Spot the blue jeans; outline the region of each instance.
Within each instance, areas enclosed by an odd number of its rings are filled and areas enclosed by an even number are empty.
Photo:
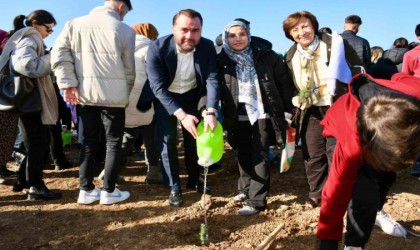
[[[117,180],[119,166],[121,159],[121,144],[124,131],[125,113],[125,108],[119,108],[95,106],[80,106],[80,116],[83,123],[83,142],[82,149],[84,157],[81,163],[79,172],[80,182],[80,189],[83,190],[89,191],[95,188],[93,183],[95,163],[95,151],[100,140],[102,124],[105,130],[106,148],[104,186],[104,190],[108,192],[113,192],[115,188],[115,184]]]
[[[411,166],[410,173],[413,175],[420,175],[420,157],[412,167]]]

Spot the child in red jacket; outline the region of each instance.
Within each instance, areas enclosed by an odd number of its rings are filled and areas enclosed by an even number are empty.
[[[418,142],[420,138],[420,79],[402,73],[393,75],[391,80],[372,79],[367,75],[359,75],[354,77],[349,88],[349,92],[338,99],[330,108],[321,124],[324,126],[323,136],[336,141],[328,178],[323,190],[321,208],[317,231],[317,235],[320,240],[320,249],[338,249],[338,242],[342,239],[343,225],[343,217],[347,210],[347,231],[345,237],[346,249],[363,249],[369,238],[377,216],[377,212],[381,210],[385,202],[385,198],[390,186],[395,180],[395,172],[412,166],[419,156],[420,146]]]

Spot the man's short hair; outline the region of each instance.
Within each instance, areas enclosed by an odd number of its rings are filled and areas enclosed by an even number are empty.
[[[238,18],[234,19],[234,21],[238,21],[242,22],[248,26],[250,25],[250,22],[248,20],[241,18]]]
[[[420,153],[420,100],[412,96],[401,94],[382,94],[370,98],[364,106],[362,103],[357,112],[357,128],[363,155],[364,163],[368,166],[380,171],[398,171],[408,168],[414,164],[418,158]]]
[[[131,0],[120,0],[125,3],[130,11],[132,10],[132,5],[130,1]]]
[[[357,15],[351,15],[345,18],[345,23],[355,24],[359,24],[360,26],[362,23],[362,19]]]
[[[173,23],[171,24],[175,25],[176,21],[180,15],[184,15],[190,18],[199,18],[202,27],[203,25],[203,19],[200,13],[194,10],[190,9],[182,9],[184,10],[180,10],[173,18]]]
[[[420,36],[420,24],[418,24],[415,29],[415,32],[416,36]]]
[[[120,1],[124,3],[125,3],[129,10],[130,12],[132,9],[132,5],[130,1],[131,0],[104,0],[107,1]]]

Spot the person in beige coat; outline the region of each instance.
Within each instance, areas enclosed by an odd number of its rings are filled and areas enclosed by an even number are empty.
[[[136,77],[134,85],[129,97],[129,104],[126,109],[126,115],[124,135],[122,144],[123,154],[122,158],[124,162],[133,146],[135,139],[139,134],[142,136],[145,149],[145,159],[148,169],[146,179],[146,183],[151,184],[158,184],[163,183],[161,168],[159,162],[160,154],[156,142],[156,127],[154,119],[154,110],[153,106],[146,111],[142,112],[137,110],[136,106],[144,85],[147,80],[146,69],[146,57],[148,49],[150,43],[158,37],[158,31],[151,23],[139,23],[132,26],[136,33],[135,60]]]
[[[51,72],[50,55],[46,53],[44,41],[53,31],[56,21],[52,14],[45,10],[34,10],[28,16],[20,15],[16,16],[13,22],[15,27],[11,32],[0,58],[0,64],[1,74],[6,73],[2,70],[8,67],[13,75],[18,76],[20,75],[30,79],[35,82],[39,93],[41,105],[41,110],[27,113],[19,114],[25,146],[25,156],[19,168],[13,190],[16,191],[21,191],[25,188],[29,188],[28,195],[28,200],[52,200],[61,198],[61,194],[48,189],[43,179],[43,170],[45,167],[45,156],[48,151],[49,138],[47,125],[55,125],[58,119],[58,107],[57,100],[50,74]],[[17,117],[11,117],[9,128],[17,125]],[[0,130],[2,134],[10,133],[13,134],[13,130]]]
[[[122,22],[128,11],[132,9],[131,0],[106,0],[103,6],[96,7],[87,15],[68,21],[56,41],[51,54],[51,62],[59,88],[64,90],[64,98],[66,102],[75,105],[79,104],[78,109],[83,125],[83,137],[82,152],[84,156],[80,166],[80,188],[78,204],[90,204],[99,200],[101,204],[109,205],[126,200],[131,194],[126,191],[121,191],[115,187],[118,175],[118,171],[121,160],[121,146],[124,130],[125,108],[128,104],[128,98],[135,79],[134,47],[135,43],[135,33],[128,25]],[[94,186],[95,149],[97,148],[102,124],[105,128],[106,148],[104,187],[102,191]]]

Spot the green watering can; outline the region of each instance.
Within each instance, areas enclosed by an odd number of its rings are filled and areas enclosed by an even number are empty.
[[[209,126],[206,133],[204,130],[204,121],[201,121],[197,127],[198,136],[196,139],[197,150],[198,160],[198,164],[204,167],[208,167],[215,163],[219,162],[222,157],[224,151],[223,130],[222,125],[218,121],[216,128],[212,132]]]

